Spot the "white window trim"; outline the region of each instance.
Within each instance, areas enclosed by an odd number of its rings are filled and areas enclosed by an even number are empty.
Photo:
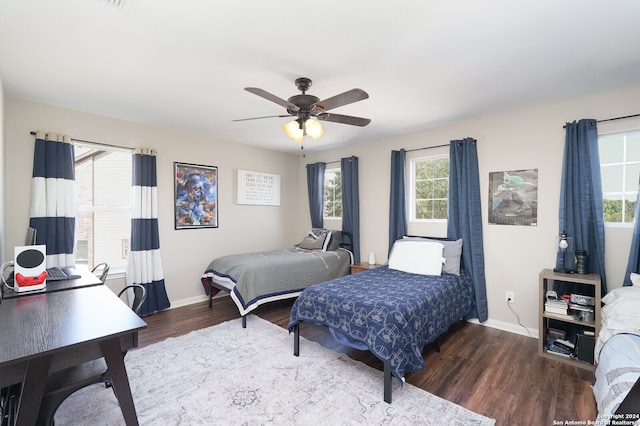
[[[325,170],[325,178],[323,182],[323,193],[325,189],[326,177],[326,173],[336,171],[341,172],[341,167],[334,167],[326,169]],[[324,205],[323,207],[323,220],[336,221],[341,221],[343,217],[339,216],[324,216]]]
[[[410,163],[409,172],[409,195],[408,199],[409,203],[409,223],[446,223],[448,219],[424,219],[416,218],[416,200],[415,196],[416,188],[416,183],[414,178],[415,174],[416,163],[420,161],[429,160],[436,160],[444,158],[449,158],[449,154],[435,154],[437,155],[424,156],[412,158],[409,159]]]
[[[617,123],[603,126],[605,131],[598,130],[598,138],[603,137],[620,134],[636,133],[640,132],[640,120],[638,120],[637,127],[628,127],[630,123],[623,123],[625,126],[618,126]],[[610,222],[604,221],[605,227],[625,229],[625,228],[634,228],[634,222]],[[606,166],[620,165],[624,165],[622,178],[625,183],[626,181],[627,165],[640,164],[640,161],[631,161],[629,162],[606,163]],[[623,198],[625,197],[626,193],[620,191],[619,195]],[[608,194],[619,194],[616,192],[608,192]],[[602,169],[602,162],[599,167]],[[603,199],[604,197],[604,190],[603,192]],[[626,151],[626,144],[625,149]]]

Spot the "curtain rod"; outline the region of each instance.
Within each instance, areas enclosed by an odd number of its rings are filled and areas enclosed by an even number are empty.
[[[634,114],[632,115],[624,116],[606,119],[601,120],[597,120],[598,123],[602,122],[613,121],[624,119],[632,118],[636,117],[640,117],[640,114]]]
[[[610,121],[614,121],[631,118],[640,117],[640,114],[635,114],[631,115],[623,116],[611,118],[608,119],[596,120],[596,123],[606,122]],[[563,125],[563,128],[566,128],[566,125]]]
[[[407,150],[406,151],[406,152],[410,152],[422,150],[426,150],[436,148],[447,147],[451,146],[448,144],[441,144],[443,145],[439,145],[427,147],[418,148]]]
[[[71,142],[87,143],[99,146],[109,147],[112,148],[125,149],[133,152],[135,148],[126,147],[117,145],[101,143],[92,141],[73,138],[71,138]],[[35,136],[36,132],[31,130],[30,134]]]
[[[342,160],[335,160],[333,161],[325,162],[326,165],[330,164],[341,163]],[[348,157],[344,157],[350,159],[355,157],[356,158],[358,157],[352,156]]]

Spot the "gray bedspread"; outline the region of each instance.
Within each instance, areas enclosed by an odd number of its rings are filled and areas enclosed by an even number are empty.
[[[231,290],[231,295],[243,316],[263,302],[297,296],[303,289],[311,285],[343,276],[349,274],[352,255],[348,250],[340,249],[333,251],[306,250],[295,247],[288,249],[240,254],[224,256],[213,260],[208,266],[202,278],[207,278],[219,283],[226,283]]]

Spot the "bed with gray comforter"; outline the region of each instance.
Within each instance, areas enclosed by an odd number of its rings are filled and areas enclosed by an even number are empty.
[[[341,231],[326,231],[313,229],[300,244],[286,249],[229,255],[216,258],[210,262],[201,279],[205,291],[209,296],[209,306],[212,307],[212,297],[219,291],[228,291],[243,317],[261,304],[273,301],[297,297],[303,289],[312,285],[349,274],[353,258],[351,251],[341,246],[342,235]]]

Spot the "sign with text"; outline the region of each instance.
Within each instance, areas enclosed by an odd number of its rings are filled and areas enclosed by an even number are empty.
[[[280,206],[281,181],[281,176],[279,175],[243,170],[238,169],[237,178],[237,204],[263,205]]]

